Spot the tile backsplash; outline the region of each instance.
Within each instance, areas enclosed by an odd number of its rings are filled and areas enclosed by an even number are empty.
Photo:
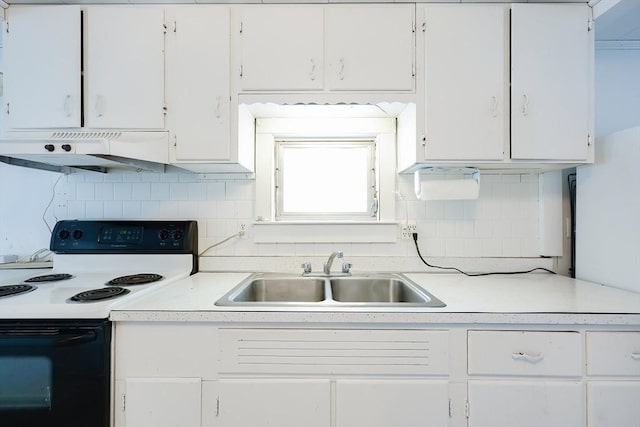
[[[161,174],[145,173],[111,173],[107,174],[77,173],[64,176],[55,187],[52,215],[57,219],[85,218],[172,219],[197,219],[199,223],[201,250],[237,232],[242,224],[247,224],[247,237],[232,240],[212,250],[207,254],[229,256],[320,256],[338,248],[353,256],[416,256],[412,240],[399,240],[395,243],[363,244],[359,243],[343,244],[258,244],[253,242],[251,232],[255,194],[254,180],[214,180],[209,176],[187,173],[173,173]],[[539,216],[538,175],[482,175],[479,199],[464,201],[416,201],[413,192],[413,176],[398,176],[398,192],[396,198],[396,218],[401,222],[407,218],[416,223],[422,255],[433,257],[477,257],[522,258],[538,256]]]

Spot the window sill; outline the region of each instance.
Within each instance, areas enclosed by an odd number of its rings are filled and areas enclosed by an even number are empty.
[[[254,242],[259,243],[379,243],[395,243],[397,239],[397,222],[357,222],[353,221],[337,222],[278,222],[257,222],[253,223],[252,231]]]

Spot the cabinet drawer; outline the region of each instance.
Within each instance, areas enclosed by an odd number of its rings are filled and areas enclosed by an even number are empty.
[[[449,359],[448,331],[376,330],[320,330],[298,329],[220,329],[220,361],[222,374],[384,374],[411,375],[448,375]]]
[[[587,359],[587,373],[590,375],[631,375],[640,376],[640,332],[587,332],[586,337]]]
[[[541,332],[519,331],[468,331],[468,374],[473,375],[560,376],[582,376],[582,354],[581,335],[577,332]]]

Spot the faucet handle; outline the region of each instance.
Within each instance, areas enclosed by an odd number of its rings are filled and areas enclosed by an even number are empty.
[[[303,267],[304,273],[311,273],[312,269],[311,263],[309,262],[305,262],[301,264],[302,269]]]
[[[342,266],[342,273],[350,273],[350,269],[352,266],[352,264],[348,262],[344,262]]]

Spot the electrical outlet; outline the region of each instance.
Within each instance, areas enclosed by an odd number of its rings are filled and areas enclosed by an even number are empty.
[[[410,223],[403,225],[401,229],[401,233],[402,239],[412,239],[412,235],[417,232],[417,227],[415,223],[408,222]]]
[[[239,229],[239,237],[242,238],[246,237],[247,231],[247,229],[246,224],[242,223],[241,222]]]

